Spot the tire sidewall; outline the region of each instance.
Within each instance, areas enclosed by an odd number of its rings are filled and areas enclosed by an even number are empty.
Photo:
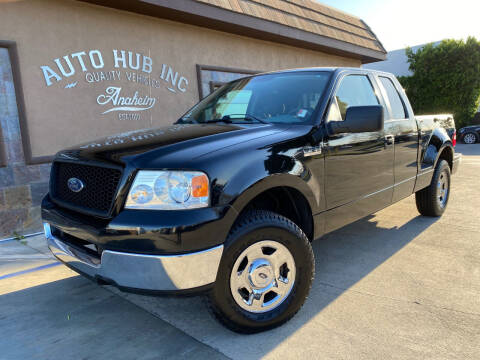
[[[441,159],[436,168],[436,170],[432,179],[431,187],[431,193],[433,197],[432,201],[434,202],[433,204],[435,212],[439,215],[443,214],[446,209],[447,208],[451,192],[451,175],[450,168],[447,161]],[[444,171],[447,177],[448,185],[447,199],[444,207],[440,206],[437,200],[437,184],[439,180],[440,176]]]
[[[308,240],[300,229],[293,225],[299,233],[294,232],[288,226],[282,226],[277,222],[267,222],[264,218],[262,222],[248,224],[229,238],[226,242],[215,285],[212,291],[212,295],[219,311],[230,320],[241,326],[251,328],[257,328],[261,331],[275,326],[290,318],[302,305],[309,291],[314,269],[314,263],[308,259],[312,258],[308,252],[312,250],[304,245]],[[269,240],[276,241],[287,247],[294,259],[296,268],[296,276],[294,285],[290,293],[279,306],[265,313],[251,313],[241,308],[235,301],[231,292],[230,281],[231,273],[236,260],[246,248],[262,240]]]

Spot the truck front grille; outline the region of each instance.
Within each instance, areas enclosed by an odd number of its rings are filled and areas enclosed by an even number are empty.
[[[51,184],[50,189],[52,199],[60,203],[60,205],[76,210],[101,216],[106,216],[110,213],[114,200],[117,189],[122,173],[120,170],[111,168],[73,163],[61,162],[54,162],[52,167]],[[69,188],[69,180],[74,178],[80,180],[84,187],[80,191],[76,192]]]

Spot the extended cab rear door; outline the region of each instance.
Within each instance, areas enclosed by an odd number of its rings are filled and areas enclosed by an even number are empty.
[[[394,77],[389,74],[384,74],[380,73],[375,75],[386,104],[385,121],[384,127],[386,132],[393,137],[395,157],[394,164],[394,182],[393,203],[413,194],[417,172],[417,156],[419,145],[419,138],[417,124],[412,112],[409,107],[399,83]]]
[[[355,133],[345,133],[325,137],[325,193],[327,210],[326,215],[326,232],[333,230],[390,205],[392,201],[394,176],[393,172],[394,154],[393,142],[389,141],[384,130],[375,132]],[[360,70],[354,70],[341,73],[334,88],[327,113],[326,121],[344,121],[346,110],[349,106],[378,105],[385,105],[375,78],[370,73]]]

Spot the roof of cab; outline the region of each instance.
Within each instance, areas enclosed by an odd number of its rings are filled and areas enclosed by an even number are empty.
[[[297,72],[317,72],[321,71],[336,72],[351,71],[365,73],[372,73],[382,75],[386,75],[390,77],[394,76],[393,74],[386,72],[377,70],[361,68],[351,67],[308,67],[304,68],[297,68],[277,70],[273,71],[256,74],[256,75],[267,74],[275,74]]]

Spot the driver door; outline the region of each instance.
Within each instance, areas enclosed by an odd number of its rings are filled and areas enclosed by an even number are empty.
[[[352,133],[337,134],[326,138],[325,170],[326,222],[326,231],[332,231],[387,206],[392,202],[394,178],[394,147],[384,129],[376,132]],[[378,96],[379,92],[374,78],[364,73],[349,73],[340,80],[331,100],[330,108],[327,115],[327,121],[341,121],[345,119],[346,109],[350,106],[375,105],[380,104],[384,106],[382,97]]]

